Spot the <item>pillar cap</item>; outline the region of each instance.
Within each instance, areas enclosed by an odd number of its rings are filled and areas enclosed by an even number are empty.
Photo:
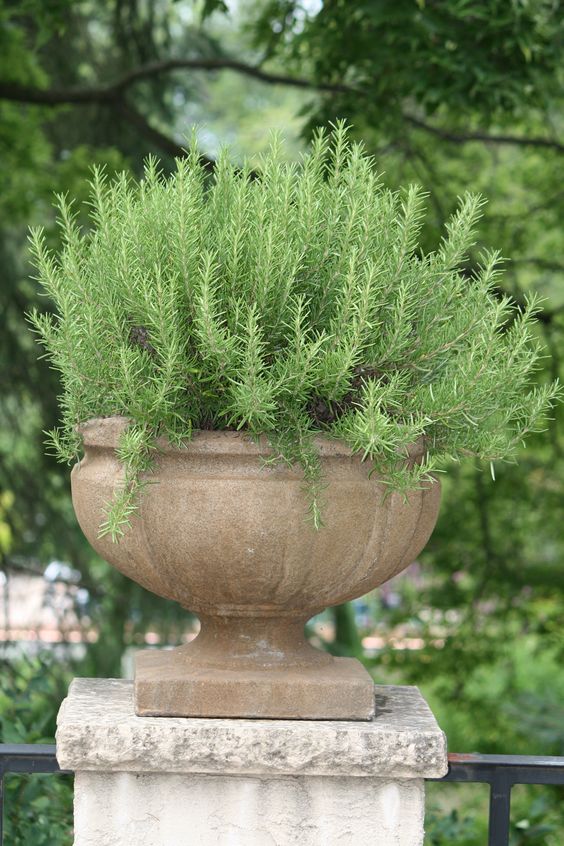
[[[153,773],[182,773],[289,776],[379,777],[389,779],[439,778],[447,772],[446,739],[418,687],[375,685],[375,717],[369,721],[219,719],[163,717],[137,717],[134,712],[133,683],[127,680],[78,678],[73,681],[59,712],[57,734],[57,757],[61,768],[78,771]]]

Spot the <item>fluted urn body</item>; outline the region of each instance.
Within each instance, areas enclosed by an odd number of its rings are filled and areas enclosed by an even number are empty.
[[[71,471],[73,504],[82,530],[97,552],[120,571],[154,593],[176,601],[199,616],[203,627],[194,642],[170,651],[138,652],[135,684],[137,713],[159,715],[369,719],[373,712],[372,680],[355,659],[335,658],[310,646],[304,638],[304,622],[325,608],[365,594],[409,566],[424,546],[434,527],[438,512],[441,485],[433,480],[407,497],[391,492],[373,475],[369,478],[370,466],[339,441],[318,438],[324,478],[324,526],[316,531],[307,518],[308,501],[301,468],[264,462],[272,454],[266,441],[255,443],[244,434],[226,431],[200,431],[182,448],[160,441],[156,467],[129,528],[119,543],[98,535],[106,506],[124,475],[115,451],[128,420],[115,417],[89,421],[81,427],[85,456]],[[418,461],[418,446],[414,446],[407,461]]]

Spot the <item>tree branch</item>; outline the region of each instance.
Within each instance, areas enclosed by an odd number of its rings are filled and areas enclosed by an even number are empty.
[[[119,113],[121,117],[137,129],[146,139],[168,155],[174,158],[182,158],[185,154],[185,149],[172,138],[171,138],[152,126],[144,116],[129,103],[124,100],[119,102]],[[209,170],[213,170],[215,163],[213,160],[201,154],[200,158],[205,167]]]
[[[564,144],[556,140],[547,138],[494,134],[479,132],[459,133],[433,126],[409,114],[404,114],[404,119],[413,126],[426,132],[434,135],[442,140],[453,143],[462,144],[474,141],[489,143],[523,146],[532,146],[553,149],[561,153],[564,153]]]
[[[183,148],[174,140],[149,124],[145,117],[136,109],[128,103],[122,101],[119,105],[119,115],[138,130],[141,135],[164,152],[173,157],[182,157],[184,154]]]
[[[114,103],[119,99],[118,92],[113,85],[105,87],[104,86],[80,89],[44,89],[28,86],[23,86],[9,81],[0,83],[0,99],[10,101],[35,105],[44,105],[48,106],[98,103],[103,104]]]
[[[228,58],[172,59],[149,63],[132,70],[108,85],[88,88],[52,89],[41,89],[10,82],[0,82],[0,98],[18,102],[43,105],[102,103],[114,102],[120,99],[126,90],[139,81],[177,70],[201,70],[208,71],[231,70],[270,84],[280,84],[293,87],[335,93],[362,93],[346,85],[316,83],[304,78],[269,73],[258,67]]]
[[[316,83],[310,79],[266,72],[260,67],[226,57],[221,58],[171,59],[151,63],[135,69],[124,75],[114,86],[121,90],[126,88],[140,80],[176,70],[182,70],[186,69],[211,71],[226,70],[231,70],[269,84],[279,84],[287,86],[333,93],[363,93],[359,90],[345,84],[327,83]]]
[[[277,84],[330,94],[345,93],[365,97],[372,96],[369,88],[361,89],[348,84],[316,82],[305,78],[267,72],[260,67],[227,57],[215,58],[200,58],[190,59],[170,59],[148,63],[126,73],[112,83],[91,88],[47,89],[20,85],[13,82],[0,82],[0,99],[29,104],[53,106],[65,104],[108,104],[121,102],[126,91],[140,81],[178,70],[213,71],[230,70],[268,84]],[[488,143],[540,147],[555,150],[560,153],[564,153],[564,144],[556,139],[475,132],[462,133],[434,126],[411,114],[405,113],[402,118],[414,127],[450,143],[464,144],[473,141]],[[172,140],[162,136],[162,143],[174,144]]]

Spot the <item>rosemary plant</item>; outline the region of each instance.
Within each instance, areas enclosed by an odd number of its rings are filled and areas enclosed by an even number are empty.
[[[210,179],[200,161],[194,140],[170,177],[164,177],[151,157],[139,184],[123,173],[111,182],[97,169],[92,177],[91,227],[82,232],[70,203],[58,198],[63,246],[57,258],[48,251],[41,231],[32,231],[31,244],[40,284],[55,304],[55,314],[34,312],[30,318],[62,382],[62,427],[49,434],[57,455],[72,462],[81,450],[76,425],[95,416],[125,415],[132,421],[117,451],[125,469],[123,485],[115,494],[102,529],[116,538],[124,531],[153,465],[158,435],[180,443],[198,429],[235,429],[269,437],[276,460],[302,465],[315,525],[319,525],[322,479],[314,438],[316,434],[342,439],[375,468],[392,489],[408,492],[448,458],[510,459],[526,433],[537,429],[560,391],[556,384],[530,384],[541,353],[534,331],[535,300],[519,310],[498,288],[499,254],[485,252],[472,274],[462,271],[483,201],[477,196],[464,196],[437,250],[425,256],[418,247],[425,200],[415,185],[396,193],[385,188],[361,144],[351,143],[344,124],[330,132],[318,131],[307,155],[298,163],[285,163],[276,136],[256,171],[235,165],[223,151]],[[419,439],[425,445],[425,459],[410,470],[402,460],[408,445]]]

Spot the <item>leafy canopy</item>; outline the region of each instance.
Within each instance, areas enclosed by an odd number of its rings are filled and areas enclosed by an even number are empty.
[[[562,9],[552,0],[471,0],[457,0],[402,2],[395,0],[334,0],[305,11],[301,0],[270,0],[256,5],[248,25],[257,47],[280,60],[284,67],[293,66],[297,72],[322,83],[346,84],[346,90],[328,93],[310,108],[317,118],[327,114],[356,114],[363,125],[381,129],[382,122],[388,129],[393,121],[401,120],[406,112],[420,116],[448,116],[451,127],[458,123],[467,129],[470,119],[507,123],[509,119],[543,110],[562,97],[561,45],[563,29]]]
[[[125,415],[133,420],[118,449],[126,470],[123,486],[115,495],[102,530],[118,537],[138,503],[140,491],[154,460],[156,436],[164,435],[179,443],[197,429],[234,428],[268,436],[278,460],[301,464],[310,491],[313,522],[319,526],[321,475],[313,436],[319,433],[344,440],[396,489],[408,492],[446,458],[472,455],[491,460],[511,456],[524,434],[539,427],[544,412],[559,394],[556,383],[532,387],[528,384],[541,352],[533,331],[534,301],[520,312],[497,289],[499,255],[485,253],[477,271],[468,275],[462,269],[482,203],[478,196],[464,196],[437,251],[424,256],[417,247],[425,203],[417,186],[396,193],[384,188],[361,144],[349,142],[346,126],[338,124],[332,133],[318,131],[309,152],[299,164],[284,161],[281,141],[274,137],[256,172],[235,166],[224,150],[209,181],[194,140],[170,177],[164,177],[151,157],[139,185],[123,173],[111,182],[97,169],[92,182],[91,229],[82,232],[65,197],[58,198],[64,247],[57,258],[47,250],[41,231],[32,231],[31,240],[39,281],[56,306],[56,314],[34,312],[30,318],[62,380],[62,429],[50,433],[59,456],[72,461],[80,448],[75,426],[93,416]],[[411,468],[402,460],[409,445],[420,438],[425,447],[425,460]]]

